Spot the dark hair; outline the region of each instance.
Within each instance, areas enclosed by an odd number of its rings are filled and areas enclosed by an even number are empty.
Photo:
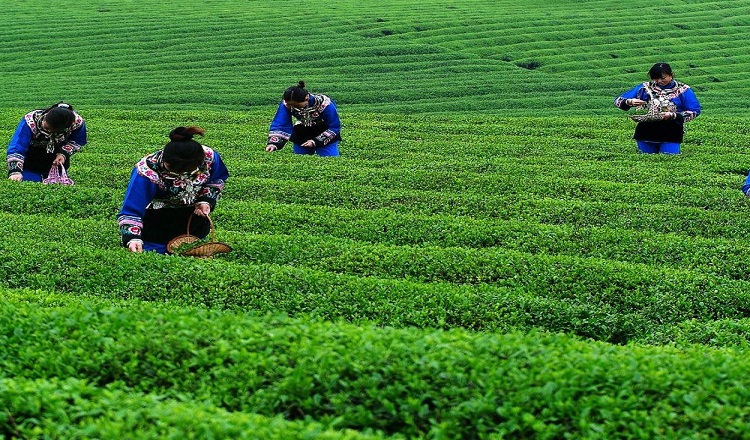
[[[205,130],[196,126],[191,126],[185,127],[181,126],[173,129],[169,134],[170,142],[165,145],[163,152],[162,161],[167,164],[172,172],[181,173],[191,171],[200,166],[204,159],[204,151],[202,145],[193,139],[194,135],[204,136]]]
[[[72,126],[75,121],[75,116],[72,106],[62,101],[44,110],[43,115],[44,120],[50,131],[55,132],[62,131]]]
[[[297,86],[290,87],[286,89],[283,95],[283,99],[286,101],[290,101],[299,102],[304,101],[308,94],[307,90],[305,88],[305,82],[300,80]]]
[[[672,69],[669,64],[665,63],[658,63],[653,65],[649,71],[649,77],[652,79],[658,79],[665,75],[673,75]]]

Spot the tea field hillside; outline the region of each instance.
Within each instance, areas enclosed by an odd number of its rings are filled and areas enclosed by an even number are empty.
[[[3,73],[0,101],[6,106],[32,107],[62,98],[86,107],[173,109],[186,107],[245,110],[275,104],[282,90],[304,79],[312,90],[328,93],[350,111],[357,109],[382,112],[456,112],[607,115],[612,97],[646,79],[648,69],[654,62],[671,62],[678,78],[694,87],[706,109],[714,113],[748,110],[746,73],[750,64],[750,1],[666,0],[662,1],[576,0],[494,0],[429,0],[333,1],[318,3],[283,0],[216,0],[172,2],[79,0],[73,4],[33,0],[4,4],[4,24],[0,32],[0,69]]]
[[[168,2],[82,0],[69,5],[32,0],[5,6],[6,22],[0,33],[0,134],[9,139],[24,112],[64,98],[87,120],[89,143],[73,160],[70,188],[0,180],[0,432],[6,438],[260,438],[264,439],[477,438],[747,438],[750,431],[750,243],[747,222],[750,200],[739,191],[750,167],[746,79],[750,1],[451,1],[309,2],[216,0]],[[170,128],[192,123],[207,129],[203,142],[220,152],[232,175],[213,215],[217,238],[232,245],[233,252],[209,260],[129,253],[121,247],[115,220],[133,163],[163,146]],[[688,126],[682,155],[638,155],[631,137],[634,123],[611,104],[615,96],[645,79],[648,68],[656,61],[670,61],[679,78],[694,87],[705,112]],[[286,149],[270,155],[263,151],[270,121],[283,89],[301,80],[338,101],[344,127],[340,158],[301,157]]]

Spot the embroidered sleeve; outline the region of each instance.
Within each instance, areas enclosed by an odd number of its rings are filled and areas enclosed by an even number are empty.
[[[684,122],[688,122],[696,118],[697,116],[698,115],[694,112],[688,111],[683,111],[678,114]]]
[[[277,130],[273,130],[269,132],[267,145],[273,145],[280,149],[289,141],[291,134],[289,133]]]
[[[267,145],[274,145],[277,149],[281,149],[289,140],[291,136],[293,125],[290,111],[286,107],[282,102],[279,106],[272,122],[270,126]]]
[[[209,203],[213,211],[224,187],[224,181],[217,180],[206,184],[200,191],[196,200],[196,203],[204,202]]]
[[[12,137],[7,150],[8,175],[22,172],[26,154],[32,139],[32,134],[31,130],[27,124],[25,119],[22,119],[19,123]]]
[[[337,134],[333,130],[329,129],[319,135],[314,139],[316,146],[323,146],[327,145],[337,138]]]
[[[143,226],[143,219],[147,206],[153,199],[157,190],[157,185],[141,175],[134,168],[131,177],[120,212],[118,214],[117,219],[123,246],[127,246],[128,242],[134,239],[141,239],[141,235]]]
[[[10,154],[7,156],[8,172],[8,176],[17,173],[23,173],[24,157],[18,154]]]
[[[614,99],[614,106],[625,111],[629,110],[633,107],[627,104],[627,100],[637,98],[645,100],[649,100],[644,96],[645,93],[644,84],[639,84],[639,85],[626,92]]]
[[[70,157],[81,150],[81,146],[78,144],[74,142],[70,141],[61,147],[60,153],[64,155],[69,158]]]
[[[142,219],[136,216],[119,215],[117,219],[120,231],[123,246],[127,246],[130,241],[136,239],[141,239],[141,235],[143,226]]]
[[[632,107],[626,103],[628,102],[626,102],[628,98],[624,98],[623,96],[620,96],[616,98],[614,102],[614,106],[626,111],[630,109]]]

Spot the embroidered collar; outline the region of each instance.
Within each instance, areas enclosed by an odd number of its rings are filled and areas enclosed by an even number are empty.
[[[670,84],[663,88],[652,82],[644,82],[643,87],[647,93],[652,99],[658,97],[661,99],[673,99],[679,96],[691,87],[687,85],[673,80]]]
[[[161,187],[174,186],[186,181],[190,181],[194,184],[202,184],[209,179],[209,170],[214,160],[213,150],[206,146],[202,146],[204,151],[204,162],[198,167],[197,171],[189,175],[182,175],[175,178],[165,175],[165,169],[163,161],[163,149],[142,158],[136,165],[136,169],[138,174],[148,179]]]
[[[189,175],[183,175],[172,177],[166,176],[163,161],[163,149],[141,159],[135,166],[137,173],[157,185],[160,195],[148,205],[157,209],[170,205],[176,205],[183,206],[193,204],[210,178],[210,168],[214,160],[213,150],[203,145],[204,154],[204,161],[195,172]]]
[[[316,95],[311,93],[309,101],[307,106],[303,108],[294,108],[290,109],[292,115],[305,126],[312,126],[320,119],[323,112],[332,102],[328,96],[324,95]]]
[[[73,112],[75,117],[73,124],[61,132],[55,133],[50,132],[44,129],[42,123],[45,112],[44,110],[35,110],[26,114],[24,118],[32,133],[32,138],[43,141],[47,140],[46,152],[51,153],[55,151],[57,147],[63,146],[72,133],[83,125],[83,120],[77,113]]]

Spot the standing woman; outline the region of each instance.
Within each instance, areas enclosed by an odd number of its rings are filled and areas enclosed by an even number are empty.
[[[686,84],[675,81],[671,67],[665,63],[657,63],[650,68],[649,73],[651,81],[642,83],[621,95],[614,100],[614,106],[626,111],[634,107],[648,106],[650,117],[641,118],[635,129],[634,138],[640,151],[644,153],[654,153],[679,154],[684,132],[684,124],[690,121],[699,115],[701,111],[701,107],[696,96],[691,88]]]
[[[194,140],[193,135],[203,135],[206,131],[199,127],[176,127],[169,134],[170,141],[163,149],[144,157],[134,167],[121,209],[117,217],[122,238],[122,244],[132,252],[154,251],[167,254],[167,243],[178,235],[185,234],[190,220],[190,234],[204,239],[210,231],[210,223],[207,217],[215,207],[229,174],[218,153]]]
[[[8,175],[10,180],[19,181],[23,180],[40,182],[47,177],[52,165],[62,165],[67,170],[70,165],[70,157],[79,151],[87,142],[87,134],[85,122],[82,117],[75,112],[72,106],[62,101],[48,108],[31,111],[24,116],[19,123],[12,137],[7,150]]]
[[[300,81],[297,86],[289,87],[283,94],[283,99],[270,126],[267,144],[265,151],[270,152],[279,150],[290,140],[293,144],[293,149],[295,154],[316,154],[320,156],[339,156],[338,145],[341,138],[340,134],[341,124],[335,103],[328,96],[320,94],[312,94],[306,91],[304,82]],[[298,121],[293,123],[293,118]]]

